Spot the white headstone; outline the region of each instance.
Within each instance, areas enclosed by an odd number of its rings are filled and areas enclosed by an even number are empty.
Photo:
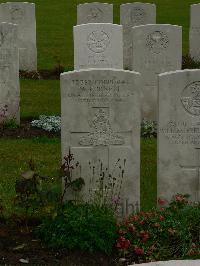
[[[140,264],[135,264],[131,266],[133,266],[137,265],[142,266],[199,266],[200,264],[200,260],[175,260],[171,261],[160,261],[148,263]]]
[[[159,125],[158,142],[158,197],[170,200],[174,195],[178,193],[191,195],[191,200],[196,201],[200,201],[200,70],[184,70],[182,71],[178,71],[160,74],[159,77],[159,117],[158,121]]]
[[[17,30],[17,26],[13,24],[9,23],[0,23],[0,124],[7,121],[13,119],[18,123],[20,122],[20,116],[19,103],[20,99],[19,78],[19,60],[18,47],[16,46],[18,35]]]
[[[98,189],[96,182],[100,177],[98,170],[102,161],[104,172],[112,174],[112,177],[117,177],[116,184],[120,185],[121,179],[117,179],[123,168],[125,169],[122,185],[121,197],[122,211],[123,216],[134,211],[135,206],[140,205],[140,105],[139,101],[140,77],[139,73],[120,70],[99,69],[91,69],[89,70],[76,71],[61,74],[62,108],[62,126],[61,130],[62,140],[62,159],[68,153],[69,147],[76,160],[81,164],[82,176],[85,180],[86,185],[82,193],[83,198],[87,200],[91,191]],[[97,172],[94,178],[91,168],[94,166]],[[106,185],[109,180],[107,175]],[[119,169],[119,165],[122,165],[122,169]]]
[[[142,108],[142,118],[145,118],[149,120],[157,120],[157,79],[159,73],[181,69],[182,61],[182,27],[171,25],[160,25],[151,25],[137,26],[132,28],[133,48],[133,70],[141,73],[143,81],[143,86],[141,94]]]
[[[0,4],[0,22],[6,22],[13,23],[18,25],[18,32],[19,40],[18,38],[19,56],[19,64],[20,70],[33,71],[37,70],[37,57],[36,34],[36,27],[35,8],[35,4],[31,3],[23,2],[9,2]]]
[[[132,3],[122,4],[120,7],[120,24],[123,25],[123,31],[124,53],[124,68],[127,69],[131,70],[132,68],[132,37],[131,31],[133,26],[136,26],[148,24],[156,24],[156,5],[154,4],[144,3],[140,3],[134,2],[136,3]]]
[[[196,61],[200,61],[200,4],[193,4],[192,6],[191,4],[190,19],[190,31],[189,35],[190,35],[189,39],[190,43],[190,56]]]
[[[97,23],[113,23],[113,4],[103,3],[93,2],[95,3],[89,3],[79,4],[77,8],[77,24]]]
[[[77,70],[81,69],[94,68],[108,68],[123,69],[123,39],[122,26],[113,24],[103,23],[99,24],[95,23],[93,24],[87,24],[79,25],[74,27],[74,68]]]

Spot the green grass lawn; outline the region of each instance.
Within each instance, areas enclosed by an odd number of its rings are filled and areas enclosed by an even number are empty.
[[[61,184],[59,178],[57,180],[61,157],[60,152],[60,139],[35,138],[27,140],[1,139],[0,140],[0,198],[2,198],[9,214],[12,207],[12,200],[15,194],[14,189],[15,179],[21,175],[19,174],[28,169],[28,163],[31,158],[34,161],[38,171],[40,173],[44,176],[49,176],[49,185],[56,187],[59,191],[61,188]],[[147,139],[142,141],[142,157],[141,186],[142,190],[141,194],[142,206],[146,210],[155,205],[156,201],[156,139]]]
[[[31,117],[37,118],[38,116],[42,114],[49,115],[60,115],[60,82],[57,80],[22,80],[20,81],[21,89],[21,119]]]
[[[93,0],[27,0],[27,2],[34,2],[36,5],[37,27],[38,64],[39,69],[51,69],[55,66],[57,62],[61,62],[67,69],[73,69],[73,44],[72,29],[75,24],[76,26],[76,8],[77,4],[87,2],[93,2]],[[198,3],[200,0],[148,0],[150,1],[140,0],[142,2],[149,2],[157,4],[157,23],[162,23],[179,25],[183,26],[183,47],[184,55],[188,50],[188,34],[189,24],[190,4]],[[97,0],[100,2],[114,3],[114,22],[119,24],[119,7],[121,3],[131,2],[135,2],[137,1],[117,0]],[[4,0],[0,0],[0,3],[5,2]],[[19,2],[16,0],[12,1],[15,2]]]

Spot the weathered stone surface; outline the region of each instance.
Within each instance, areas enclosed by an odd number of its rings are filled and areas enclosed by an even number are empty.
[[[127,69],[132,70],[132,62],[133,58],[132,51],[133,53],[132,40],[132,27],[135,26],[150,24],[156,24],[156,6],[155,4],[143,3],[139,3],[135,2],[135,3],[122,4],[120,7],[120,24],[123,25],[123,31],[124,53],[124,68]]]
[[[159,73],[181,69],[182,61],[182,27],[171,25],[160,25],[151,25],[137,26],[132,29],[133,45],[133,70],[141,73],[143,81],[143,87],[141,92],[142,110],[142,117],[151,120],[157,120],[157,77]]]
[[[105,23],[97,24],[89,24],[79,25],[74,27],[74,68],[77,70],[81,69],[94,68],[108,68],[123,69],[123,39],[122,26],[118,25],[111,24]]]
[[[112,178],[116,177],[118,179],[114,183],[119,186],[122,179],[122,184],[121,211],[123,216],[134,211],[135,207],[140,204],[140,103],[139,99],[140,81],[140,74],[134,72],[119,70],[99,69],[91,69],[89,70],[76,71],[61,74],[62,108],[62,159],[67,154],[70,147],[76,161],[80,161],[82,172],[82,176],[85,180],[86,184],[82,194],[84,199],[89,200],[91,193],[99,188],[99,182],[101,167],[105,175],[104,184],[109,184],[109,180],[108,173],[112,174]],[[117,177],[122,174],[122,169],[126,170],[123,178]],[[112,197],[116,197],[117,188]],[[123,168],[119,169],[120,164]]]
[[[13,24],[9,23],[0,23],[0,124],[8,120],[13,119],[18,123],[20,122],[20,116],[19,103],[20,99],[19,80],[19,60],[18,47],[16,46],[16,42],[18,35],[17,30],[17,26]]]
[[[35,8],[35,4],[31,3],[21,2],[8,2],[0,4],[0,22],[7,22],[19,25],[18,26],[18,36],[19,58],[19,64],[20,70],[25,70],[30,71],[37,70],[37,57],[36,34],[36,27]]]
[[[190,31],[189,35],[190,51],[190,56],[196,61],[200,61],[200,15],[199,17],[200,11],[200,4],[193,4],[192,6],[191,4],[190,19]]]
[[[144,266],[166,266],[164,265],[169,266],[199,266],[200,264],[200,260],[174,260],[172,261],[161,261],[148,263],[140,264],[135,264],[131,266],[137,265]]]
[[[200,125],[199,121],[200,115],[200,70],[183,70],[185,71],[180,71],[165,73],[159,75],[159,112],[158,149],[158,197],[170,200],[174,195],[178,193],[191,195],[191,200],[196,201],[200,201]]]
[[[112,4],[93,2],[95,3],[89,3],[79,4],[77,8],[77,24],[97,23],[113,23],[113,6]]]

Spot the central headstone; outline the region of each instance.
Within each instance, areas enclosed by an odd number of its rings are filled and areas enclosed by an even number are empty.
[[[74,68],[77,70],[81,69],[94,68],[108,68],[123,69],[123,39],[122,26],[113,24],[103,23],[99,24],[95,23],[93,24],[89,24],[79,25],[74,27]]]
[[[97,173],[94,178],[94,173],[91,174],[91,170],[98,170],[99,164],[106,174],[106,178],[108,179],[110,174],[117,179],[115,182],[122,185],[121,195],[122,215],[127,215],[135,211],[135,207],[140,205],[140,103],[139,99],[140,81],[140,73],[119,70],[99,69],[91,69],[89,70],[76,71],[61,74],[62,106],[62,159],[68,153],[69,147],[74,155],[76,161],[80,163],[82,171],[81,175],[84,179],[86,184],[82,193],[83,199],[88,200],[91,190],[95,191],[98,179],[102,177]],[[122,179],[118,176],[122,174]],[[117,196],[113,194],[113,198]],[[106,182],[110,180],[103,180]]]
[[[158,86],[157,84],[158,74],[161,73],[181,69],[182,63],[182,27],[171,25],[163,25],[158,24],[154,25],[150,25],[138,26],[132,28],[133,52],[133,70],[142,73],[143,87],[141,92],[142,110],[142,117],[149,120],[153,120],[157,121],[157,112]]]
[[[77,8],[77,24],[97,23],[113,23],[113,4],[101,3],[93,2],[95,3],[89,3],[79,4]]]
[[[200,70],[185,70],[159,74],[159,112],[158,155],[158,197],[170,200],[176,193],[188,194],[192,197],[190,199],[194,201],[200,201]]]
[[[19,58],[19,66],[20,70],[33,71],[37,70],[37,57],[36,34],[36,27],[35,8],[35,4],[31,3],[23,2],[9,2],[0,4],[0,22],[7,22],[19,25],[18,26],[18,36]]]
[[[16,25],[9,23],[0,23],[0,123],[8,122],[10,119],[15,120],[19,125],[20,121],[20,110],[19,104],[20,100],[19,77],[19,59],[17,43],[18,34]]]
[[[196,61],[200,61],[200,15],[200,4],[193,4],[195,5],[191,5],[190,18],[190,34],[189,32],[190,38],[189,37],[190,42],[190,56]]]
[[[133,51],[132,50],[132,27],[141,25],[150,24],[156,24],[156,6],[155,4],[143,3],[129,3],[127,4],[122,4],[120,7],[120,24],[123,25],[123,31],[124,53],[124,68],[127,69],[132,70]]]

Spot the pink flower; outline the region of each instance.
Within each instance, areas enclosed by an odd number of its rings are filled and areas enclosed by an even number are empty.
[[[121,250],[125,250],[129,248],[130,245],[130,241],[127,239],[123,237],[120,237],[117,241],[116,247]]]
[[[136,227],[132,224],[130,224],[132,223],[128,224],[129,231],[134,232],[136,231]]]
[[[137,255],[141,255],[144,254],[144,249],[139,247],[136,247],[134,250],[134,251]]]
[[[167,203],[168,202],[164,199],[159,198],[158,200],[158,204],[162,206],[166,205]]]
[[[164,216],[160,216],[160,221],[164,221],[165,220]]]

